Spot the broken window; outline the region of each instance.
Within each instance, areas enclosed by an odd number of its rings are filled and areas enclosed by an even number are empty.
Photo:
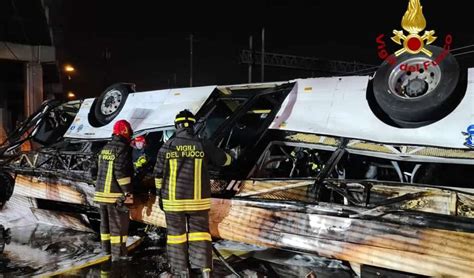
[[[325,163],[330,156],[332,152],[328,151],[315,149],[301,144],[290,144],[282,142],[272,142],[264,153],[260,159],[258,164],[254,171],[254,177],[259,178],[313,178],[317,176],[322,169]]]
[[[228,150],[230,150],[238,157],[245,153],[249,147],[255,146],[272,121],[286,95],[287,91],[283,90],[278,90],[269,93],[258,95],[245,108],[236,118],[231,127],[219,142],[219,147]]]
[[[61,140],[64,134],[70,126],[78,110],[79,110],[80,102],[76,101],[72,101],[60,105],[54,108],[46,114],[44,114],[42,120],[38,126],[33,137],[35,141],[46,146],[53,144]]]
[[[388,181],[410,183],[424,184],[457,187],[471,187],[471,182],[474,178],[474,165],[466,165],[443,163],[415,162],[413,161],[399,161],[354,154],[350,154],[342,164],[345,169],[346,179],[369,179],[383,181]],[[457,173],[457,175],[447,175],[447,173]]]
[[[252,153],[252,151],[259,142],[273,120],[283,101],[293,86],[293,84],[286,84],[281,86],[272,88],[247,89],[235,90],[223,92],[217,89],[217,95],[210,99],[198,113],[198,122],[196,126],[196,131],[201,138],[209,139],[213,142],[220,148],[231,154],[235,159],[231,166],[220,169],[210,168],[212,172],[219,176],[230,176],[241,179],[247,177],[249,172],[254,165],[257,158],[258,153]]]
[[[208,115],[205,121],[203,130],[201,132],[201,137],[208,139],[212,137],[216,131],[221,125],[225,120],[230,119],[228,118],[248,100],[244,98],[218,98],[215,103],[211,108],[206,114]]]

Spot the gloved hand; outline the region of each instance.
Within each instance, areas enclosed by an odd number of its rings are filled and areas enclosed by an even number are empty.
[[[124,205],[126,197],[124,196],[126,195],[121,195],[123,196],[118,197],[115,203],[115,206],[117,210],[124,213],[128,212],[128,208]]]
[[[128,194],[125,194],[125,200],[124,204],[127,205],[133,205],[134,201],[134,195],[130,193],[126,193]]]
[[[133,195],[129,193],[126,193],[117,198],[115,205],[118,210],[123,212],[127,212],[129,211],[126,205],[127,204],[133,204]]]
[[[115,203],[117,207],[121,207],[124,206],[125,201],[126,197],[125,195],[121,195],[121,196],[117,198]]]

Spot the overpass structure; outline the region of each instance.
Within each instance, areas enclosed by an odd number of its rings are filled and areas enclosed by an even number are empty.
[[[46,98],[50,98],[54,95],[61,93],[60,76],[60,68],[57,62],[56,38],[58,37],[58,30],[54,28],[53,22],[59,1],[53,0],[6,0],[0,2],[0,124],[0,141],[5,135],[5,129],[11,129],[13,124],[33,113]]]

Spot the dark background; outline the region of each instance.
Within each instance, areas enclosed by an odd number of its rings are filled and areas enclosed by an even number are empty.
[[[400,47],[390,40],[393,29],[401,30],[401,19],[407,8],[408,0],[371,1],[222,1],[218,2],[200,1],[150,1],[74,0],[42,0],[49,9],[49,23],[53,36],[52,43],[47,27],[44,9],[41,0],[0,0],[0,41],[28,44],[52,44],[56,47],[58,60],[55,65],[43,65],[45,84],[58,82],[62,84],[62,92],[74,91],[78,98],[97,96],[108,86],[116,82],[136,82],[138,90],[145,90],[189,86],[189,35],[194,34],[193,86],[216,84],[221,85],[247,82],[247,65],[240,63],[240,51],[248,48],[249,35],[253,36],[255,50],[261,50],[261,29],[265,26],[265,51],[268,52],[379,65],[381,61],[377,55],[376,37],[383,32],[388,50],[393,52]],[[466,0],[434,1],[421,0],[428,30],[435,30],[438,40],[433,44],[442,45],[444,37],[449,33],[454,36],[453,48],[474,44],[474,34],[471,23],[472,13]],[[5,84],[8,94],[23,94],[23,64],[15,61],[0,61],[0,83]],[[301,70],[265,67],[265,81],[289,80],[293,78],[318,76],[322,73]],[[474,52],[456,57],[465,66],[472,66],[474,62]],[[69,80],[62,69],[65,63],[71,63],[76,69]],[[260,65],[254,65],[252,82],[260,82]],[[10,99],[8,105],[22,106],[20,100]],[[468,51],[474,48],[460,50]]]
[[[75,65],[77,72],[70,85],[81,97],[98,95],[106,86],[118,81],[135,82],[139,90],[189,86],[189,34],[194,33],[194,85],[247,83],[247,66],[239,63],[239,52],[247,48],[250,34],[254,36],[254,48],[261,50],[261,28],[265,26],[265,50],[269,52],[376,64],[380,63],[377,53],[375,38],[382,33],[386,34],[385,40],[390,51],[399,48],[389,38],[393,29],[401,30],[401,19],[407,8],[407,0],[376,1],[223,1],[216,3],[199,1],[63,1],[64,20],[64,61]],[[474,34],[470,22],[471,16],[466,1],[422,1],[423,10],[427,23],[427,30],[434,29],[439,37],[435,44],[441,45],[447,33],[453,34],[453,48],[474,44]],[[271,81],[313,76],[313,72],[266,67],[265,81]],[[253,82],[260,81],[260,66],[254,66]],[[474,53],[457,57],[470,65]],[[104,59],[105,48],[110,52],[110,59]]]

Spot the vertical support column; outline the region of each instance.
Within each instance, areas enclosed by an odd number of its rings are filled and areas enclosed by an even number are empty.
[[[37,62],[29,62],[25,64],[26,76],[26,85],[24,97],[25,102],[24,110],[25,114],[25,118],[30,115],[38,109],[43,101],[43,74],[42,65]]]
[[[254,61],[253,48],[253,38],[251,35],[249,38],[249,47],[251,58],[252,63],[249,63],[248,68],[248,83],[252,83],[252,65]]]

